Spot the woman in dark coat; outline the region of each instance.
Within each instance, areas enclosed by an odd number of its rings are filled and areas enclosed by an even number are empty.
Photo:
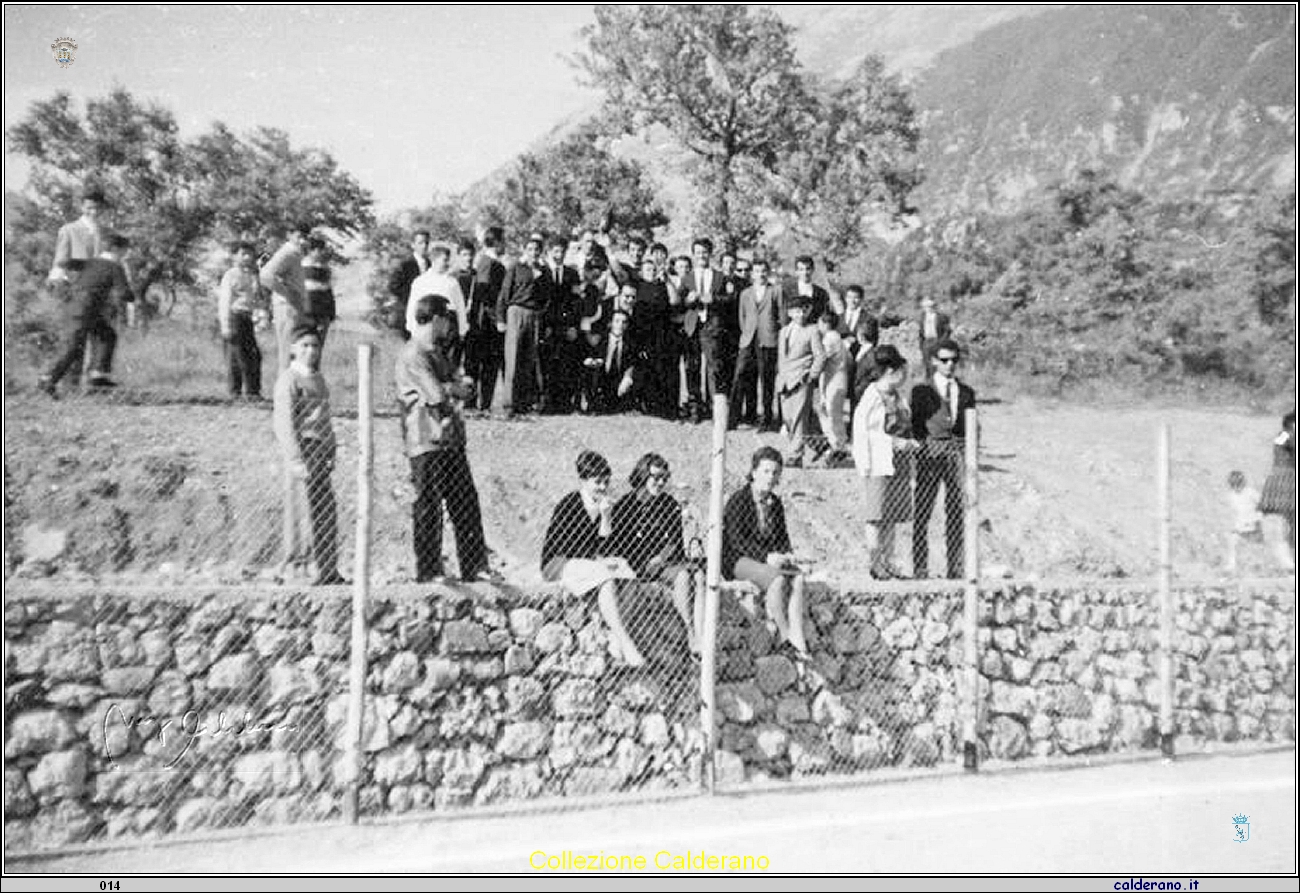
[[[780,451],[765,445],[753,454],[748,484],[728,498],[723,518],[722,574],[725,579],[744,580],[757,584],[764,592],[767,613],[780,638],[790,644],[800,657],[809,657],[804,630],[804,579],[794,562],[781,500],[773,493],[782,475],[783,463]]]
[[[613,508],[611,552],[626,559],[640,579],[666,583],[673,587],[673,603],[685,626],[692,653],[698,653],[703,623],[703,573],[697,564],[689,563],[685,553],[681,507],[667,489],[670,472],[667,460],[655,453],[647,453],[638,460],[629,478],[632,490],[618,501]]]
[[[576,466],[579,479],[579,489],[564,496],[555,507],[545,535],[541,558],[542,575],[546,580],[561,581],[570,592],[581,596],[596,588],[598,608],[610,629],[611,647],[617,657],[632,666],[641,666],[645,662],[623,623],[618,605],[618,579],[631,577],[632,573],[624,560],[613,555],[609,547],[613,530],[611,502],[608,495],[611,472],[608,462],[596,452],[584,451],[578,455]]]

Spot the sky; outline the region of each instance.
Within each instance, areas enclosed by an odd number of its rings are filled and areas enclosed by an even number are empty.
[[[504,6],[8,6],[4,7],[4,121],[6,130],[25,116],[32,102],[65,90],[82,102],[121,85],[139,99],[155,100],[175,113],[183,137],[194,137],[221,120],[240,134],[262,125],[286,130],[294,146],[323,148],[375,195],[380,213],[427,204],[435,192],[460,191],[517,155],[558,123],[598,103],[599,94],[581,87],[567,58],[581,48],[580,28],[593,20],[592,5]],[[26,180],[27,165],[6,153],[5,189],[20,189]],[[65,70],[56,63],[51,45],[62,36],[76,41],[75,61]]]

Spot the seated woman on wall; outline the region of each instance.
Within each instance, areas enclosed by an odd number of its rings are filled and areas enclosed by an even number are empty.
[[[686,627],[691,653],[699,653],[699,641],[703,626],[703,600],[700,596],[704,583],[703,569],[687,561],[684,545],[682,511],[675,498],[666,491],[670,473],[667,461],[657,453],[647,453],[638,460],[628,480],[633,490],[621,498],[613,507],[611,552],[626,559],[640,579],[668,583],[673,588],[673,604]]]
[[[781,453],[772,446],[763,446],[753,454],[748,484],[731,495],[726,504],[723,516],[722,574],[725,579],[743,580],[757,584],[766,594],[766,610],[781,639],[789,643],[801,658],[809,657],[804,628],[804,578],[794,562],[781,501],[774,493],[782,475],[783,463]]]
[[[645,661],[630,637],[620,615],[617,600],[617,580],[634,578],[635,574],[624,559],[612,555],[609,546],[612,531],[612,504],[608,496],[611,468],[603,456],[590,451],[582,451],[575,464],[579,479],[579,489],[563,497],[555,507],[545,535],[541,558],[542,575],[546,580],[559,581],[572,593],[582,595],[597,589],[597,602],[603,618],[610,629],[612,649],[617,657],[632,666],[642,666]]]

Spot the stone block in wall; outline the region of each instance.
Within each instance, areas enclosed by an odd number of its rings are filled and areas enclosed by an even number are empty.
[[[158,671],[158,667],[146,666],[138,666],[130,667],[120,666],[104,670],[100,681],[107,692],[114,695],[141,695],[149,690]]]
[[[87,755],[83,749],[77,748],[45,753],[26,777],[32,792],[42,803],[79,798],[85,791],[89,767]]]
[[[999,681],[993,681],[990,688],[990,698],[989,709],[994,713],[1008,714],[1028,718],[1036,711],[1037,692],[1029,686],[1021,686]]]
[[[732,723],[723,723],[720,727],[718,733],[718,748],[722,750],[744,754],[751,752],[755,746],[756,737],[753,729]]]
[[[829,743],[818,734],[809,732],[802,729],[791,734],[788,744],[788,753],[793,774],[800,776],[824,774],[832,769],[834,757]]]
[[[745,779],[745,768],[744,761],[740,754],[724,750],[719,750],[715,752],[714,765],[714,781],[720,785],[737,785],[743,783]]]
[[[535,659],[532,646],[526,644],[511,645],[506,651],[503,660],[503,669],[505,674],[513,676],[529,673],[535,666]]]
[[[257,664],[254,656],[246,651],[221,658],[208,671],[206,682],[209,692],[221,694],[246,694],[252,692],[259,682]]]
[[[1062,717],[1056,721],[1056,744],[1063,753],[1072,754],[1094,751],[1102,747],[1106,742],[1106,731],[1104,726],[1091,719]]]
[[[44,699],[48,704],[58,707],[73,709],[82,709],[93,704],[104,696],[105,690],[98,686],[79,683],[64,683],[53,686],[46,694]]]
[[[601,731],[595,724],[588,722],[559,722],[554,725],[549,751],[549,759],[552,765],[558,768],[579,763],[593,763],[608,755],[613,750],[613,739],[602,735]]]
[[[768,699],[753,681],[716,686],[716,707],[726,720],[745,724],[752,723],[768,709]]]
[[[820,650],[815,652],[808,672],[809,682],[815,688],[838,685],[842,681],[844,661],[830,653]]]
[[[96,834],[100,826],[100,820],[80,803],[72,800],[66,800],[41,810],[30,823],[30,839],[37,846],[52,847],[72,845],[86,842]]]
[[[899,765],[903,767],[927,767],[936,764],[941,756],[941,749],[937,740],[937,732],[931,723],[921,723],[901,734],[899,744]]]
[[[662,713],[655,712],[642,715],[640,722],[640,741],[649,748],[663,748],[671,745],[671,736],[666,717]]]
[[[909,649],[914,648],[919,640],[919,634],[913,620],[908,617],[900,617],[892,622],[882,630],[882,637],[887,646],[894,649]]]
[[[533,641],[534,647],[543,654],[566,653],[573,648],[574,640],[573,630],[567,625],[559,622],[551,622],[543,625],[538,631]]]
[[[400,651],[394,654],[383,668],[380,685],[382,692],[390,694],[396,694],[404,692],[412,688],[419,682],[421,666],[418,656],[413,651]]]
[[[614,696],[614,701],[625,708],[636,711],[643,711],[650,710],[663,699],[663,693],[658,682],[650,678],[639,678],[626,683],[619,688]]]
[[[1029,751],[1029,733],[1024,724],[1011,716],[1001,715],[993,718],[990,724],[988,737],[990,754],[997,760],[1015,760],[1024,757]]]
[[[37,811],[37,802],[27,782],[23,771],[14,767],[4,767],[4,813],[7,818],[19,818],[31,815]]]
[[[371,778],[377,783],[388,787],[415,783],[425,777],[425,765],[424,756],[414,744],[409,743],[375,754]]]
[[[992,635],[993,645],[996,649],[1004,653],[1013,653],[1018,649],[1019,638],[1015,627],[1008,626],[994,627]]]
[[[990,649],[983,651],[980,656],[980,673],[992,680],[1006,678],[1009,674],[1002,653],[996,650]]]
[[[618,769],[625,782],[638,781],[643,778],[650,768],[652,763],[652,751],[637,743],[633,738],[620,738],[617,742],[614,749],[614,767]]]
[[[527,641],[532,639],[540,630],[545,619],[543,612],[535,608],[529,607],[519,607],[509,611],[509,628],[517,638]]]
[[[6,761],[29,754],[42,754],[61,749],[75,740],[78,736],[71,723],[62,712],[54,710],[39,710],[21,713],[11,718],[7,724],[7,738],[4,750]]]
[[[610,767],[594,767],[583,766],[573,769],[564,782],[564,795],[569,796],[590,796],[610,793],[621,789],[624,783],[624,777],[618,768]],[[743,762],[741,768],[743,778]]]
[[[637,717],[628,709],[619,704],[610,704],[604,712],[600,720],[600,727],[606,731],[618,736],[622,736],[635,734],[638,723]]]
[[[1030,660],[1020,657],[1012,657],[1007,663],[1009,677],[1013,683],[1022,684],[1029,682],[1032,677],[1034,669],[1034,665]]]
[[[147,700],[147,706],[153,715],[161,717],[172,718],[179,721],[190,708],[192,701],[192,691],[190,683],[186,676],[178,670],[164,670],[154,681]]]
[[[445,655],[475,654],[488,652],[490,648],[487,629],[481,624],[471,620],[449,620],[444,623],[440,632],[439,641],[440,652]]]
[[[754,656],[750,651],[743,649],[734,649],[718,652],[717,678],[722,681],[733,682],[751,678],[754,674]]]
[[[754,740],[753,747],[763,760],[771,762],[784,758],[788,752],[789,736],[787,731],[780,726],[770,723],[762,723],[754,731]]]
[[[777,723],[786,726],[809,722],[812,717],[807,700],[803,696],[791,694],[778,698],[775,707],[775,718]]]
[[[783,655],[770,655],[755,660],[755,680],[760,689],[766,694],[773,695],[780,693],[795,683],[798,677],[797,671],[793,663]]]
[[[546,709],[547,693],[545,686],[535,678],[526,676],[511,676],[505,682],[505,697],[508,717],[532,717],[540,715]]]
[[[584,678],[566,680],[559,685],[552,694],[552,709],[557,717],[570,718],[591,717],[599,714],[602,700],[600,689],[593,680]]]
[[[853,720],[853,715],[851,710],[845,703],[841,696],[829,690],[823,689],[814,697],[811,710],[812,721],[824,726],[831,726],[842,727],[850,725]]]
[[[526,760],[535,758],[545,752],[551,733],[549,726],[542,721],[530,720],[506,724],[496,748],[497,753],[505,757],[516,760]]]
[[[1080,685],[1068,684],[1061,686],[1054,686],[1040,690],[1039,701],[1041,709],[1066,717],[1079,718],[1091,716],[1093,711],[1092,697]]]
[[[526,763],[521,765],[499,766],[491,768],[486,778],[475,794],[474,801],[476,805],[486,805],[498,802],[531,799],[541,796],[545,785],[544,777],[537,763]]]
[[[425,680],[436,691],[451,689],[457,687],[461,674],[461,667],[459,663],[448,658],[441,657],[425,660]]]

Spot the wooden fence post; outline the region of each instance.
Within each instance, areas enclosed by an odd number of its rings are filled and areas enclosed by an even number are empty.
[[[346,823],[356,824],[361,777],[363,721],[367,664],[367,642],[366,609],[369,591],[369,554],[371,534],[371,495],[373,472],[372,383],[373,345],[364,342],[358,346],[358,387],[357,398],[358,432],[357,511],[352,612],[351,644],[345,755],[348,776],[343,798],[343,812]]]

